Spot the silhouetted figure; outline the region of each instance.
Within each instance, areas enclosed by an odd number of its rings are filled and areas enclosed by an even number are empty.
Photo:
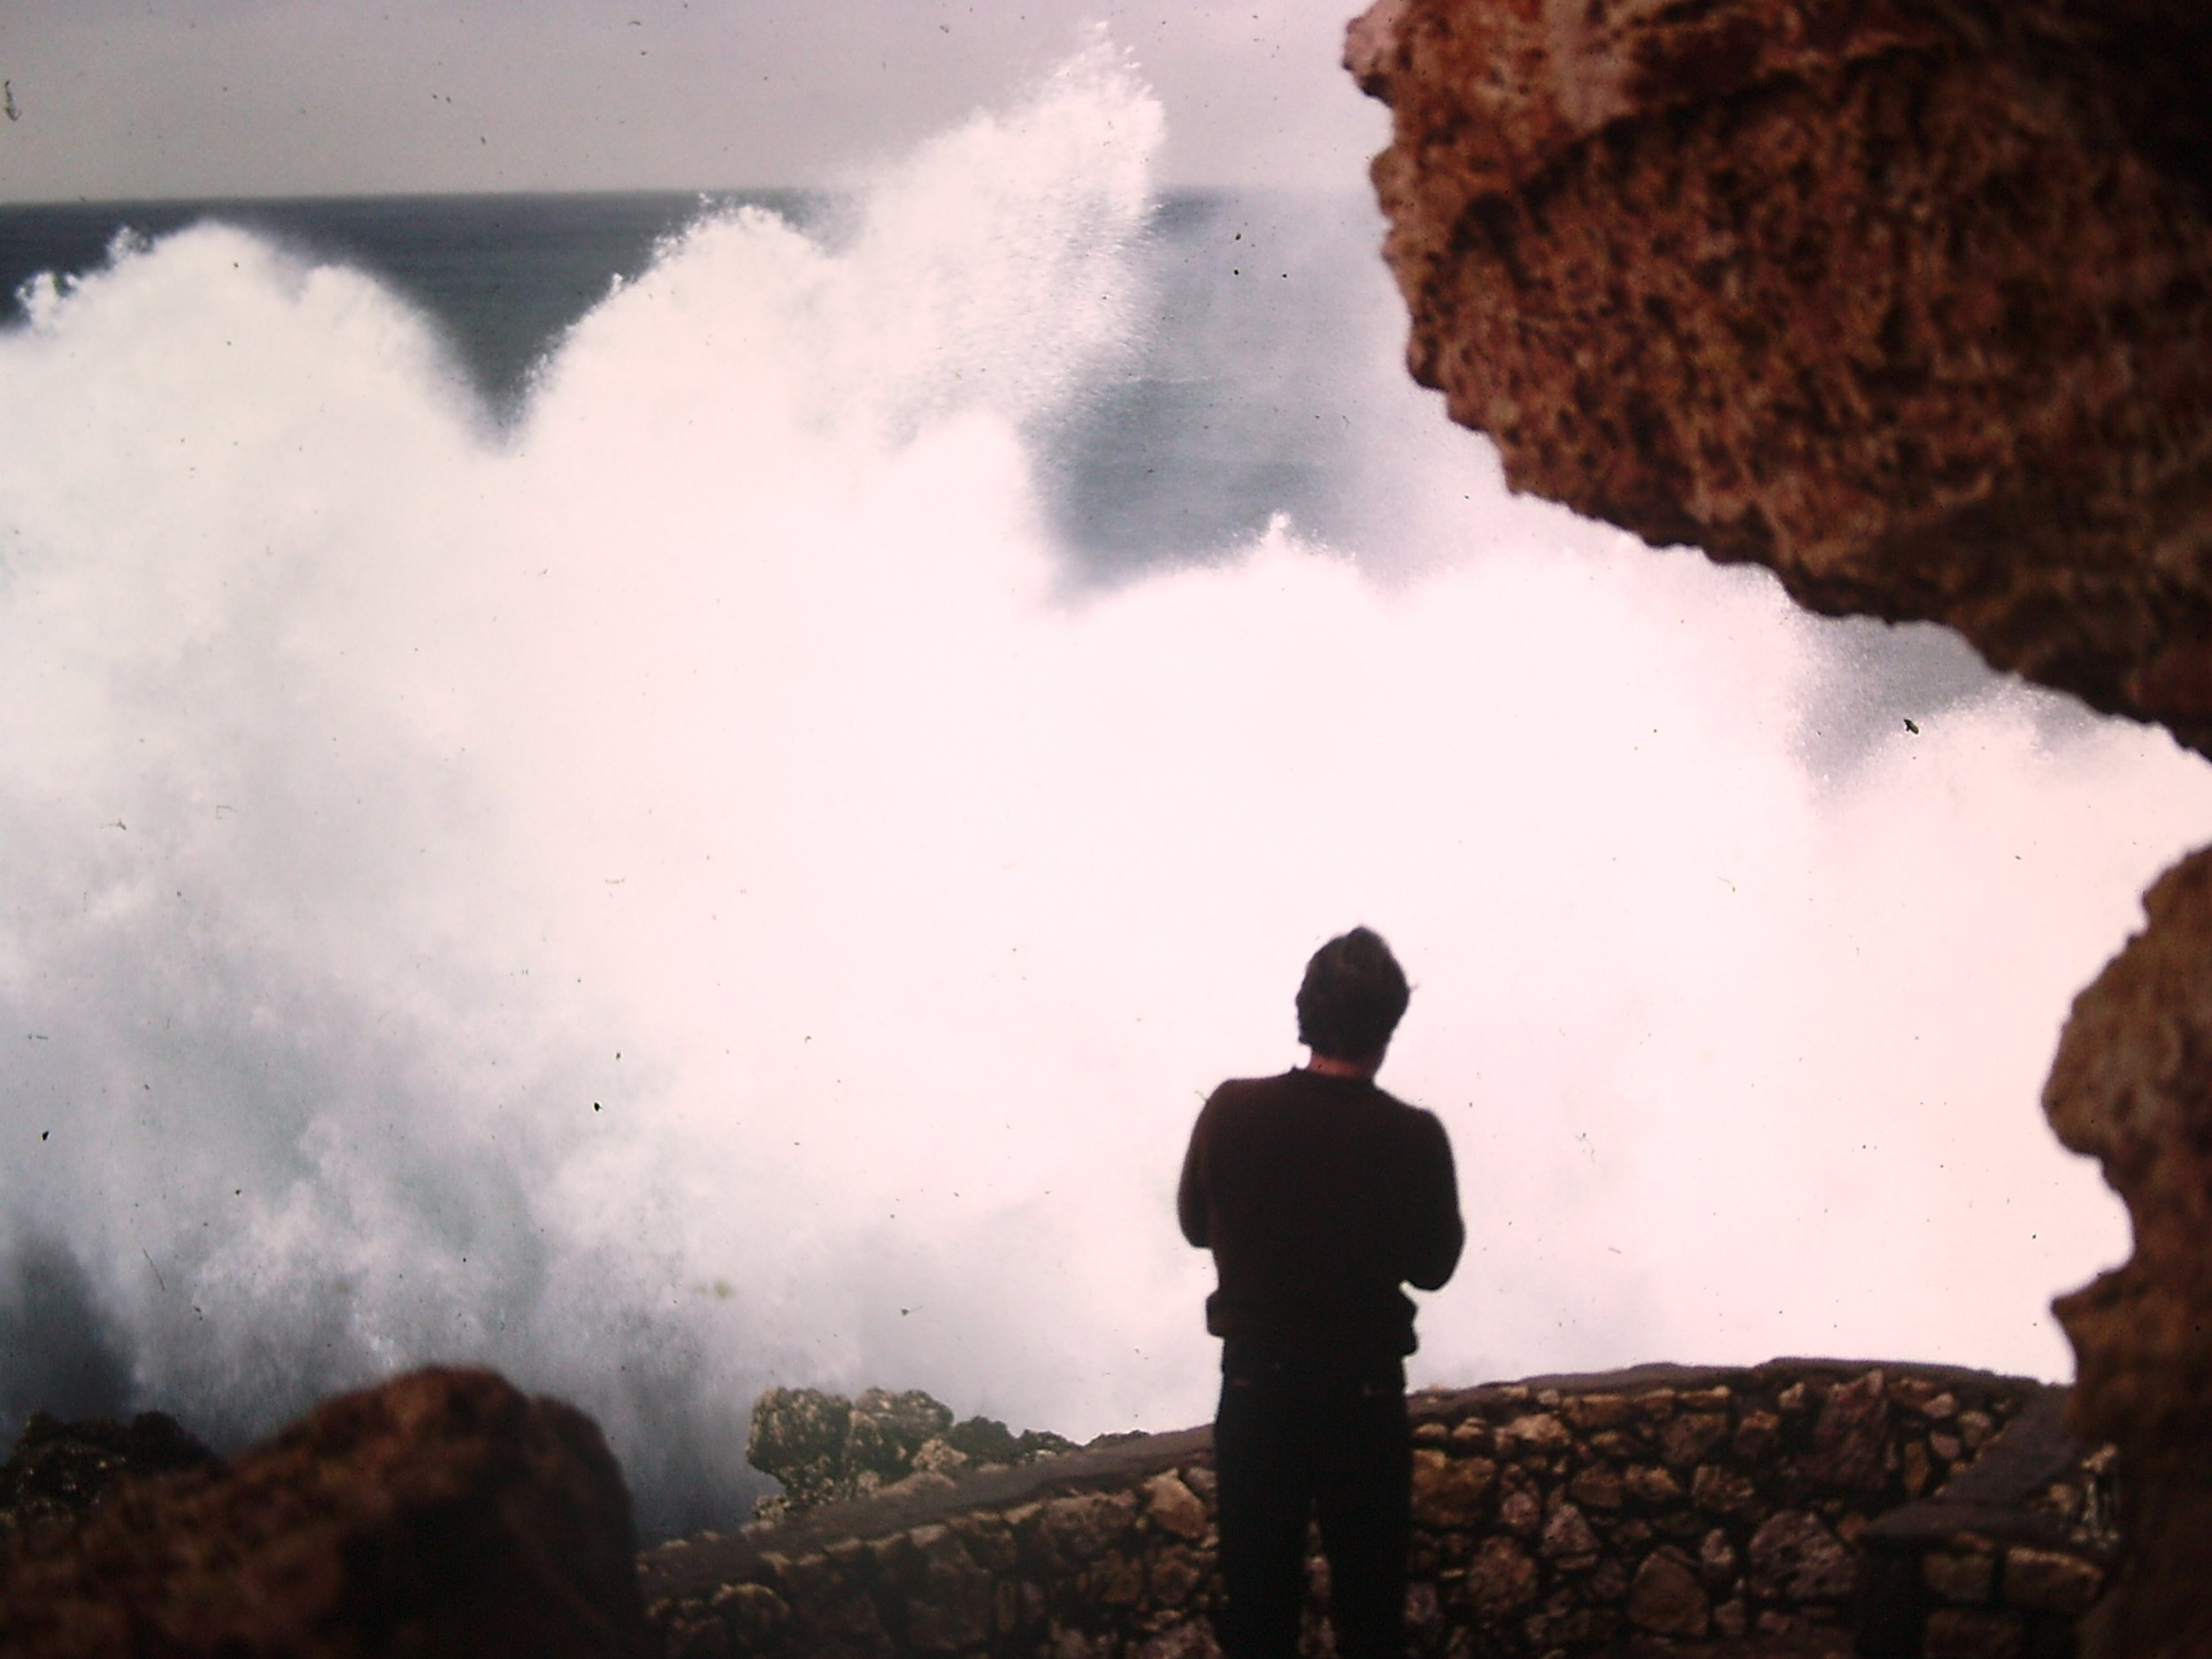
[[[1362,927],[1325,943],[1310,961],[1296,1000],[1300,1040],[1313,1050],[1310,1064],[1273,1079],[1227,1081],[1209,1098],[1195,1124],[1179,1187],[1179,1217],[1186,1238],[1215,1254],[1219,1288],[1207,1300],[1208,1329],[1223,1339],[1223,1385],[1215,1427],[1221,1563],[1227,1603],[1217,1627],[1228,1659],[1290,1659],[1298,1643],[1309,1517],[1317,1520],[1330,1570],[1332,1613],[1340,1659],[1401,1659],[1410,1522],[1410,1445],[1402,1359],[1415,1348],[1414,1308],[1401,1286],[1439,1288],[1454,1271],[1464,1240],[1449,1143],[1437,1118],[1391,1097],[1371,1081],[1409,997],[1405,976],[1379,935]]]

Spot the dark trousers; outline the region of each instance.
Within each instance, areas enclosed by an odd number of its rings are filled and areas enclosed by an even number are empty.
[[[1396,1365],[1353,1372],[1231,1356],[1226,1361],[1214,1433],[1220,1558],[1226,1602],[1216,1626],[1227,1659],[1289,1659],[1296,1652],[1303,1601],[1309,1518],[1317,1521],[1330,1573],[1330,1609],[1340,1659],[1402,1659],[1410,1509],[1410,1439],[1402,1372]]]

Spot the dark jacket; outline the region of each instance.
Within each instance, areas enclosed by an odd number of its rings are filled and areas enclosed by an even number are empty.
[[[1226,1082],[1208,1100],[1194,1125],[1179,1188],[1179,1219],[1187,1240],[1215,1255],[1219,1287],[1207,1301],[1207,1326],[1234,1351],[1351,1363],[1395,1359],[1414,1350],[1413,1305],[1400,1286],[1434,1289],[1448,1281],[1464,1241],[1450,1145],[1440,1120],[1363,1080],[1295,1070],[1277,1078]]]

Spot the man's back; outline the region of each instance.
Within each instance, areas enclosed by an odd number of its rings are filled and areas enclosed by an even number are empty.
[[[1296,1069],[1276,1078],[1226,1082],[1210,1098],[1194,1130],[1179,1191],[1179,1215],[1186,1238],[1215,1255],[1220,1287],[1207,1302],[1208,1328],[1232,1346],[1277,1355],[1359,1362],[1395,1359],[1414,1349],[1413,1306],[1399,1288],[1402,1281],[1432,1289],[1448,1279],[1463,1241],[1452,1159],[1445,1132],[1434,1117],[1395,1099],[1365,1079]]]

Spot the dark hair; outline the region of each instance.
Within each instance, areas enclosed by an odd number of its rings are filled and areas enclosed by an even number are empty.
[[[1381,1056],[1409,1001],[1409,981],[1384,940],[1363,926],[1325,943],[1310,958],[1296,998],[1299,1039],[1318,1054],[1338,1059],[1363,1060]]]

